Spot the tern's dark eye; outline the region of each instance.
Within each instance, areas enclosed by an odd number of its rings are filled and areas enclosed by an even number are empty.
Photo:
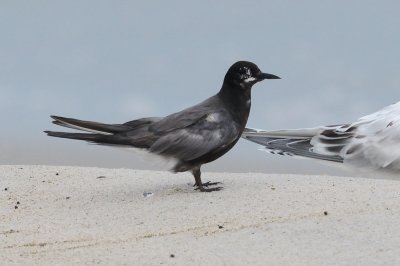
[[[242,80],[246,79],[250,77],[252,77],[252,72],[250,68],[246,67],[242,67],[239,69],[240,77]]]

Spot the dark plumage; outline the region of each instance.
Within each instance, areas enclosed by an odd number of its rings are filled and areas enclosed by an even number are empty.
[[[223,155],[233,147],[240,137],[244,129],[249,115],[251,102],[251,89],[254,84],[265,79],[278,79],[279,77],[261,72],[257,66],[251,62],[239,61],[230,67],[225,77],[221,90],[215,95],[196,105],[165,117],[156,117],[144,118],[120,124],[105,124],[56,116],[52,116],[54,124],[84,131],[90,133],[75,133],[44,131],[50,136],[64,138],[83,140],[93,143],[107,145],[126,146],[145,149],[152,153],[178,160],[172,170],[176,172],[191,171],[195,179],[195,184],[200,191],[213,191],[221,189],[220,187],[210,188],[205,188],[201,181],[201,174],[200,169],[201,165],[213,161]]]

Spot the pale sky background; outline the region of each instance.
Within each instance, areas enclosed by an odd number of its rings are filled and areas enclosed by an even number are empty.
[[[163,116],[195,104],[216,93],[220,88],[224,76],[230,65],[239,60],[253,61],[265,72],[277,75],[283,79],[261,82],[253,88],[252,110],[247,126],[266,129],[308,127],[352,121],[398,100],[400,92],[400,1],[150,1],[11,1],[1,0],[0,5],[0,78],[1,164],[41,164],[162,169],[137,155],[111,148],[92,145],[82,142],[47,137],[42,131],[57,129],[48,116],[52,114],[104,122],[118,123],[146,116]],[[339,170],[326,167],[313,161],[277,157],[258,151],[256,144],[241,140],[226,156],[206,166],[203,170],[242,172],[256,171],[282,173],[321,173],[340,174]]]

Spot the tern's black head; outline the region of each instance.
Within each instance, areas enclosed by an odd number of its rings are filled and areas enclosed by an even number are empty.
[[[230,67],[225,77],[224,82],[230,84],[240,85],[244,89],[249,89],[256,83],[265,79],[280,79],[279,77],[271,74],[263,73],[254,63],[246,61],[238,61]]]

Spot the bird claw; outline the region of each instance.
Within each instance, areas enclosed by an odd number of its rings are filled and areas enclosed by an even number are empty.
[[[212,182],[208,181],[208,182],[203,183],[202,182],[200,186],[196,184],[194,186],[196,187],[195,190],[199,190],[201,192],[208,192],[219,191],[223,189],[223,187],[218,187],[208,188],[211,186],[217,185],[222,183],[220,182]]]
[[[210,192],[223,190],[223,187],[207,188],[202,187],[199,187],[195,188],[195,190],[199,190],[201,192]],[[217,183],[219,183],[218,181]]]
[[[218,185],[219,184],[223,184],[220,182],[211,182],[209,181],[202,184],[202,185],[206,187],[211,186]]]
[[[222,182],[213,182],[207,181],[209,182],[202,183],[203,188],[204,187],[207,187],[215,185],[222,184]],[[192,186],[195,187],[199,185],[195,184]]]

